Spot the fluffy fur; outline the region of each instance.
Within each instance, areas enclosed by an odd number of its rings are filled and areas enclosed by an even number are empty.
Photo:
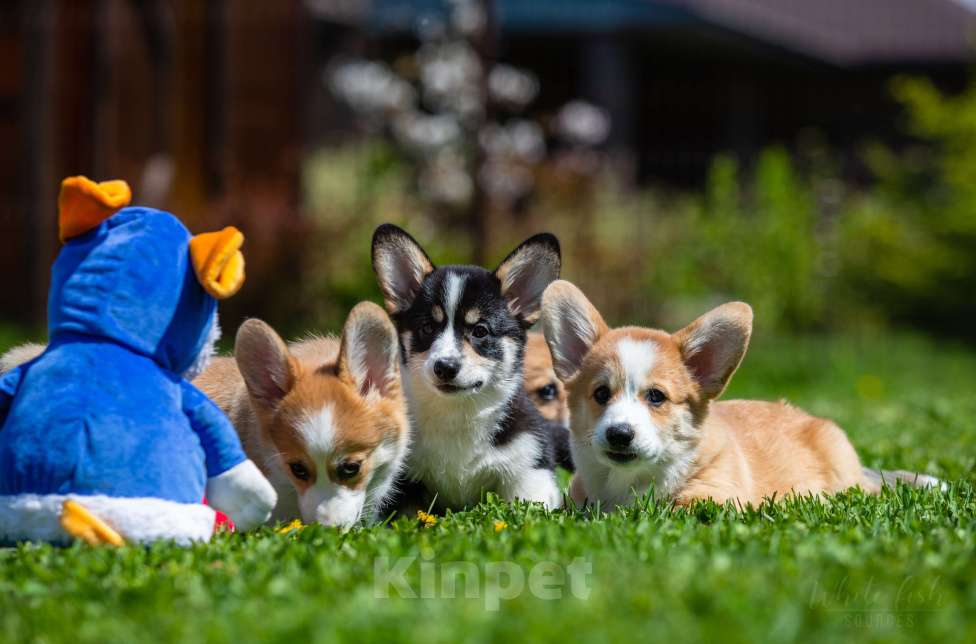
[[[278,503],[272,515],[273,522],[296,519],[346,527],[360,520],[374,521],[401,468],[408,449],[409,427],[400,383],[397,336],[388,316],[375,304],[361,303],[349,314],[341,338],[311,338],[287,345],[265,322],[249,319],[238,332],[234,358],[218,357],[195,383],[225,411],[237,429],[247,454],[257,463],[278,492]]]
[[[523,392],[523,362],[527,329],[538,319],[540,299],[545,286],[558,277],[560,261],[558,241],[551,235],[537,235],[516,248],[493,272],[474,266],[435,267],[421,247],[404,231],[390,224],[378,227],[373,240],[373,264],[386,304],[399,333],[404,373],[403,382],[414,431],[407,477],[425,498],[414,502],[425,504],[435,495],[440,508],[458,508],[477,503],[485,491],[493,491],[508,499],[520,498],[555,507],[561,504],[561,494],[554,475],[556,445],[566,432],[541,417]]]
[[[674,334],[639,327],[609,328],[595,308],[575,286],[562,280],[549,286],[543,298],[543,326],[558,375],[566,382],[569,396],[573,457],[578,470],[570,490],[575,503],[599,502],[608,508],[627,504],[653,486],[656,495],[684,504],[697,499],[757,504],[767,497],[838,492],[856,485],[873,491],[899,474],[864,470],[852,445],[839,426],[782,402],[741,401],[712,402],[720,396],[746,352],[752,328],[752,308],[741,302],[720,306]],[[926,485],[932,477],[922,477],[913,482]]]

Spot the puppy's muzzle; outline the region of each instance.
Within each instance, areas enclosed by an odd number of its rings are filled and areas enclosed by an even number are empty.
[[[607,428],[606,433],[606,439],[608,444],[611,448],[620,450],[629,449],[635,435],[635,432],[632,426],[628,424],[614,424]]]
[[[433,367],[434,374],[443,382],[448,383],[454,380],[460,371],[461,367],[460,361],[456,358],[439,358],[434,362]]]
[[[453,357],[436,358],[431,368],[434,374],[436,380],[435,385],[437,389],[443,393],[450,394],[465,392],[471,392],[479,390],[484,384],[481,379],[472,383],[462,382],[458,382],[458,377],[462,370],[462,364],[460,359]]]
[[[605,439],[609,448],[606,452],[607,457],[616,463],[628,463],[634,460],[638,456],[631,450],[631,445],[635,436],[635,429],[629,424],[623,423],[620,423],[609,426],[605,431]]]

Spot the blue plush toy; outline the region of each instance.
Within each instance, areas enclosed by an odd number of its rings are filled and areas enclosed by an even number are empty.
[[[93,543],[148,542],[166,537],[183,543],[210,538],[214,527],[215,511],[201,503],[205,493],[210,506],[226,513],[241,530],[266,521],[276,500],[273,488],[245,456],[235,430],[222,412],[188,381],[212,353],[218,331],[215,299],[231,296],[243,283],[242,235],[234,228],[193,237],[172,214],[148,208],[126,207],[130,194],[125,182],[94,183],[80,176],[64,180],[59,201],[61,237],[65,244],[54,264],[48,304],[49,345],[42,355],[0,377],[0,542],[25,540],[68,541],[72,535]]]

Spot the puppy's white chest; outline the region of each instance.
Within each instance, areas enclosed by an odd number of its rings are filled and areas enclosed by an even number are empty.
[[[500,413],[491,413],[478,416],[462,412],[414,413],[414,441],[409,458],[409,469],[412,476],[422,481],[435,491],[443,504],[456,507],[478,503],[484,491],[499,492],[513,480],[532,468],[534,461],[538,456],[538,449],[531,435],[521,435],[506,445],[498,446],[492,444],[491,436],[497,430]]]
[[[441,501],[452,506],[477,502],[483,489],[493,489],[497,483],[496,473],[492,465],[494,449],[476,438],[477,430],[455,418],[447,417],[440,420],[430,419],[415,425],[415,441],[409,457],[409,468],[413,476],[423,481],[438,494]]]

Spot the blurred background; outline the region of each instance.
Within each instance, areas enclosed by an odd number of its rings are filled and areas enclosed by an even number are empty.
[[[50,265],[56,253],[56,195],[61,177],[127,178],[139,203],[172,210],[196,232],[233,224],[245,230],[248,281],[239,295],[221,306],[228,336],[245,316],[261,316],[287,334],[338,329],[351,305],[379,297],[369,263],[369,239],[374,226],[387,220],[408,228],[438,263],[477,262],[493,267],[519,240],[544,229],[557,233],[563,244],[565,277],[579,283],[611,322],[679,326],[720,301],[743,298],[755,307],[761,333],[872,332],[893,327],[976,341],[976,86],[971,83],[976,3],[965,0],[45,0],[4,0],[0,12],[0,270],[9,278],[0,293],[0,321],[21,334],[42,335]]]

